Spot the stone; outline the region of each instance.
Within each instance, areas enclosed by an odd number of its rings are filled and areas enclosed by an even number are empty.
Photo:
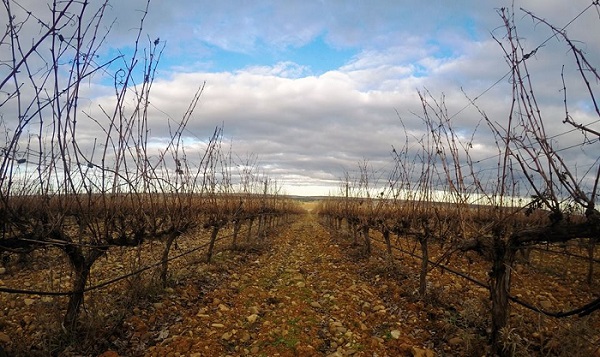
[[[35,300],[33,299],[28,298],[24,299],[24,302],[26,306],[30,306],[35,303]]]
[[[333,321],[329,323],[329,329],[331,333],[335,332],[338,327],[342,327],[343,326],[341,322],[337,321]]]
[[[435,357],[435,352],[431,350],[427,349],[424,349],[416,347],[412,347],[412,353],[413,357]]]
[[[252,314],[248,316],[246,317],[248,318],[246,318],[249,323],[252,324],[257,321],[258,315],[256,314]]]
[[[320,303],[316,301],[314,301],[310,303],[310,307],[311,306],[315,308],[320,308],[322,307]]]
[[[99,355],[98,357],[119,357],[119,354],[115,351],[109,350]]]
[[[226,340],[226,341],[231,339],[232,335],[233,336],[232,332],[225,332],[221,337],[221,339]]]
[[[0,332],[0,342],[7,344],[11,342],[11,340],[9,336],[2,332]]]
[[[0,275],[2,275],[6,273],[6,268],[2,267],[0,267]]]
[[[22,321],[27,325],[30,325],[34,320],[35,319],[31,316],[29,315],[25,315],[22,317]]]
[[[212,326],[210,327],[219,328],[224,328],[225,326],[225,325],[218,323],[214,323],[210,325]]]
[[[399,338],[401,334],[402,333],[398,330],[392,330],[390,333],[391,337],[394,339],[399,339]]]
[[[548,311],[553,309],[553,305],[551,301],[549,300],[541,300],[540,303],[541,308]]]
[[[242,342],[246,342],[250,340],[251,339],[251,335],[248,332],[244,332],[241,337],[240,340]]]
[[[450,339],[449,338],[448,343],[451,345],[459,345],[463,343],[463,339],[459,337],[454,337]]]
[[[219,304],[218,307],[220,311],[229,311],[230,309],[230,308],[223,304]]]

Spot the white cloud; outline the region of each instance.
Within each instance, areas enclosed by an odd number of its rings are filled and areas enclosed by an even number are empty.
[[[190,136],[205,139],[212,134],[213,127],[223,124],[236,152],[258,154],[266,173],[293,187],[318,186],[322,191],[343,175],[343,170],[354,170],[357,162],[367,158],[376,167],[389,166],[391,146],[403,146],[405,134],[397,110],[412,138],[420,138],[424,128],[417,90],[429,89],[435,98],[445,95],[445,104],[455,126],[469,135],[482,118],[477,110],[469,106],[461,88],[495,121],[504,122],[511,99],[509,78],[500,79],[509,70],[499,46],[490,36],[490,32],[502,39],[501,22],[493,6],[510,5],[510,0],[493,5],[486,2],[459,1],[451,3],[437,0],[427,6],[420,2],[371,1],[367,2],[329,1],[325,2],[285,1],[236,2],[230,1],[155,1],[151,2],[144,33],[167,42],[165,54],[170,67],[160,68],[154,85],[149,111],[152,135],[160,138],[167,135],[167,114],[176,121],[182,117],[194,92],[206,81],[206,87],[199,105],[188,126]],[[554,121],[548,128],[550,136],[570,129],[560,123],[563,117],[560,72],[562,63],[567,63],[569,95],[576,104],[571,114],[581,122],[593,122],[589,99],[573,68],[571,54],[563,44],[553,39],[544,44],[529,62],[542,112]],[[321,35],[327,44],[337,48],[356,48],[358,53],[341,66],[315,76],[309,67],[285,59],[270,65],[245,65],[232,71],[210,72],[215,52],[222,50],[244,53],[278,53],[305,45]],[[130,43],[146,0],[114,2],[108,15],[118,18],[108,43],[116,48]],[[530,9],[562,27],[591,2],[582,0],[574,1],[515,1],[515,6]],[[590,24],[598,24],[597,14],[590,12],[568,28],[569,34],[586,41],[585,48],[597,64],[600,54],[600,45]],[[548,39],[552,32],[518,12],[515,16],[526,50],[531,50]],[[84,110],[101,119],[98,104],[109,107],[112,100],[110,87],[92,84],[82,92]],[[496,151],[493,138],[482,123],[475,138],[473,154],[477,160],[493,156]],[[561,148],[582,139],[578,132],[560,137]],[[590,155],[575,153],[570,158],[588,165]],[[83,120],[80,125],[83,130],[98,130],[94,122]],[[90,139],[94,136],[85,132],[80,138]],[[201,150],[202,145],[189,148]],[[183,67],[176,59],[186,62]]]
[[[310,70],[307,66],[303,66],[290,61],[284,61],[278,63],[273,66],[250,66],[243,69],[243,71],[249,73],[258,75],[273,76],[281,77],[286,78],[300,78],[306,75],[310,75]]]

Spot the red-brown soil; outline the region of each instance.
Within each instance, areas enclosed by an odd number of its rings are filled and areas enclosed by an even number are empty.
[[[199,258],[186,260],[172,268],[182,270],[171,281],[171,287],[130,301],[131,306],[111,305],[109,297],[91,299],[89,310],[119,309],[124,312],[110,326],[87,332],[81,343],[74,343],[55,354],[66,356],[90,355],[117,356],[370,356],[480,356],[488,354],[489,292],[457,276],[434,268],[428,275],[428,297],[420,298],[417,293],[419,262],[398,252],[394,263],[378,248],[369,258],[342,232],[332,232],[324,228],[313,214],[308,214],[271,235],[259,250],[247,246],[241,251],[222,249],[211,264],[201,263]],[[505,334],[506,348],[518,355],[569,355],[591,355],[599,353],[599,311],[586,318],[551,319],[512,304],[511,327]],[[549,255],[532,254],[532,266],[517,267],[512,293],[554,310],[565,310],[590,301],[599,293],[597,285],[589,287],[582,281],[566,281],[571,274],[583,278],[577,265],[572,269],[564,268],[567,262],[559,261],[560,275],[545,260]],[[16,354],[27,355],[28,333],[51,334],[53,329],[39,325],[53,316],[41,317],[43,304],[64,303],[61,299],[48,300],[0,294],[4,307],[0,309],[0,343]],[[476,257],[456,257],[447,263],[485,282],[487,265]],[[30,352],[39,355],[51,348],[50,338],[35,337],[32,342],[47,341]],[[109,312],[92,314],[86,310],[84,318],[108,319]],[[1,277],[6,285],[15,283],[8,273]],[[432,244],[432,256],[439,254],[436,246]],[[34,307],[41,316],[31,316]],[[414,248],[405,242],[405,248]]]

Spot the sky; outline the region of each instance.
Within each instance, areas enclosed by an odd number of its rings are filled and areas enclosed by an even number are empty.
[[[520,8],[528,10],[561,28],[566,25],[570,36],[581,43],[592,59],[600,59],[600,44],[596,35],[600,17],[596,6],[580,15],[592,0],[436,1],[349,1],[333,0],[238,1],[151,0],[143,26],[141,48],[156,40],[164,48],[153,83],[149,120],[156,125],[151,134],[157,146],[168,134],[165,124],[167,117],[175,120],[182,117],[196,89],[206,82],[201,99],[184,132],[192,152],[196,142],[206,141],[216,126],[223,125],[225,140],[240,159],[255,154],[261,171],[279,183],[284,193],[298,195],[336,195],[345,173],[356,174],[359,163],[367,161],[374,172],[384,173],[393,166],[392,149],[423,135],[424,128],[419,92],[428,91],[434,99],[443,98],[454,127],[467,138],[475,131],[473,156],[476,160],[488,158],[498,152],[477,108],[469,104],[469,98],[476,98],[477,107],[499,124],[507,120],[512,93],[504,53],[496,40],[504,38],[505,30],[498,12],[502,6],[514,9],[519,34],[528,49],[544,44],[534,55],[530,66],[541,107],[548,121],[549,135],[557,135],[556,147],[565,148],[580,141],[582,137],[561,122],[564,117],[561,69],[565,65],[570,97],[574,103],[571,111],[582,123],[597,120],[583,86],[577,79],[572,57],[564,43],[555,39],[548,28],[533,21]],[[146,0],[112,1],[105,15],[106,20],[114,21],[102,54],[106,59],[118,53],[130,54]],[[110,87],[105,79],[94,79],[81,101],[83,110],[94,113],[100,104],[110,100]],[[568,159],[586,169],[597,159],[593,152],[580,150],[566,153]],[[495,167],[495,160],[482,163],[482,170]],[[35,7],[36,1],[20,1],[24,7]]]

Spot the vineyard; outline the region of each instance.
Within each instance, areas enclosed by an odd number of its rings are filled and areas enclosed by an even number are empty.
[[[92,267],[84,293],[85,299],[74,333],[65,334],[63,321],[75,277],[70,264],[60,247],[51,246],[22,255],[13,254],[2,277],[3,305],[3,335],[10,342],[5,345],[13,355],[141,355],[158,356],[176,353],[183,355],[336,355],[417,355],[431,353],[455,355],[478,355],[491,352],[489,341],[492,326],[489,273],[493,266],[480,252],[460,251],[449,254],[451,243],[431,236],[424,251],[417,234],[406,229],[387,231],[383,225],[369,226],[368,233],[354,220],[332,218],[331,207],[363,207],[359,200],[330,199],[313,203],[312,213],[305,213],[302,203],[289,201],[287,214],[269,215],[261,229],[258,216],[248,215],[236,229],[237,221],[231,220],[221,228],[210,256],[209,250],[213,227],[199,227],[179,236],[168,256],[169,267],[166,283],[162,281],[165,240],[152,240],[130,247],[111,246]],[[501,329],[499,339],[502,349],[512,355],[594,355],[598,348],[598,314],[589,312],[598,293],[596,285],[587,283],[589,268],[588,247],[572,240],[569,244],[547,244],[518,255],[512,267],[507,328]],[[599,273],[595,268],[591,279],[597,281]],[[423,264],[423,251],[428,257],[428,265]]]
[[[552,35],[533,47],[518,35],[514,10],[498,8],[503,33],[494,38],[505,57],[508,73],[479,96],[467,99],[469,105],[451,115],[442,94],[439,98],[426,89],[418,91],[422,112],[413,114],[424,130],[413,132],[398,118],[405,135],[392,148],[390,166],[374,169],[366,159],[340,179],[338,191],[309,205],[285,195],[277,181],[264,173],[255,155],[244,158],[234,153],[220,125],[203,138],[192,139],[187,128],[201,100],[206,84],[199,83],[180,119],[150,120],[152,88],[165,43],[144,37],[143,26],[149,9],[142,10],[132,51],[107,58],[104,49],[107,1],[96,5],[74,1],[55,2],[38,14],[28,11],[18,1],[3,1],[7,24],[0,46],[0,127],[4,141],[0,161],[0,355],[30,356],[207,355],[400,355],[417,356],[454,355],[541,356],[600,355],[600,278],[599,261],[600,213],[596,205],[600,183],[598,85],[600,77],[591,54],[565,30],[525,10],[522,14]],[[537,97],[549,95],[535,85],[534,58],[550,40],[560,43],[573,60],[559,75],[563,132],[548,134],[556,121],[539,107]],[[511,87],[506,119],[490,118],[476,100],[506,78]],[[110,94],[95,109],[82,105],[92,78],[110,84]],[[460,126],[455,119],[466,107],[476,112],[480,119],[471,129]],[[483,130],[495,143],[494,152],[482,157],[479,135]],[[600,8],[596,0],[568,23]],[[583,88],[584,97],[570,97],[572,87]],[[564,136],[573,144],[560,146]]]
[[[503,261],[494,253],[493,236],[481,237],[480,230],[494,221],[495,208],[471,206],[468,213],[461,216],[459,223],[455,218],[458,213],[446,204],[418,205],[420,209],[428,205],[430,216],[418,211],[411,211],[412,202],[393,203],[383,200],[331,199],[320,203],[318,210],[323,224],[336,236],[346,241],[353,256],[367,262],[378,261],[379,269],[398,284],[413,286],[412,296],[428,302],[439,309],[428,317],[433,321],[439,320],[438,329],[445,324],[449,310],[455,317],[460,336],[455,342],[471,344],[469,354],[475,354],[485,349],[484,345],[490,337],[506,355],[570,355],[574,354],[593,355],[598,352],[599,337],[595,328],[599,323],[596,311],[599,303],[597,281],[600,275],[598,271],[597,248],[584,239],[574,239],[566,243],[551,242],[550,235],[534,244],[513,247],[509,255],[501,255]],[[515,220],[510,223],[512,227],[530,230],[541,218],[515,214]],[[459,230],[461,222],[467,222],[472,235],[480,238],[476,241]],[[507,270],[508,278],[498,272],[499,267]]]
[[[224,146],[222,126],[200,143],[202,154],[188,155],[185,131],[203,92],[204,84],[199,82],[196,93],[191,93],[189,106],[180,119],[166,122],[167,138],[158,145],[150,134],[155,128],[148,119],[151,91],[164,44],[148,39],[146,48],[142,49],[142,34],[148,3],[141,16],[134,48],[129,57],[123,55],[101,60],[106,33],[100,32],[108,2],[99,3],[97,7],[73,1],[52,4],[37,15],[27,11],[17,2],[3,2],[7,24],[1,43],[3,71],[0,86],[4,144],[0,164],[0,247],[2,280],[0,286],[3,301],[2,344],[16,340],[14,353],[50,355],[60,353],[83,333],[85,323],[91,321],[101,324],[108,318],[119,319],[105,310],[112,308],[111,295],[125,291],[118,303],[125,307],[149,289],[168,287],[174,274],[172,267],[199,260],[210,262],[216,249],[226,243],[232,249],[252,245],[299,212],[297,204],[282,196],[276,182],[260,172],[255,158],[238,159]],[[96,114],[79,108],[89,79],[97,75],[111,83],[112,95]],[[38,56],[41,47],[48,49],[52,57]],[[92,128],[95,136],[86,135],[80,127]],[[40,302],[40,311],[26,309]],[[15,122],[5,119],[4,115],[16,118]]]
[[[270,232],[287,223],[300,212],[298,204],[282,198],[268,197],[221,197],[218,225],[214,223],[214,212],[206,212],[206,207],[216,208],[198,199],[197,205],[205,210],[194,211],[190,218],[200,223],[184,231],[178,231],[176,235],[154,233],[140,237],[120,235],[115,238],[118,242],[109,241],[102,246],[70,240],[69,232],[81,233],[80,226],[65,226],[67,240],[50,239],[25,241],[34,245],[7,248],[14,240],[5,240],[2,255],[4,264],[1,285],[3,313],[2,325],[3,335],[12,342],[12,351],[17,355],[41,355],[56,354],[70,344],[69,339],[82,339],[92,344],[95,337],[102,337],[115,329],[130,312],[130,307],[141,301],[146,301],[177,284],[179,279],[188,278],[225,250],[240,251],[259,249]],[[224,202],[236,202],[236,210],[225,217]],[[79,271],[73,261],[73,256],[79,257],[85,270]],[[71,251],[79,251],[77,256]]]

